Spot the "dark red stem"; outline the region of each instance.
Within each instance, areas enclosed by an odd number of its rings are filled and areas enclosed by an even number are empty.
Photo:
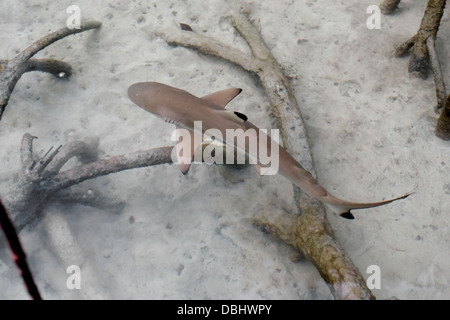
[[[35,300],[42,300],[38,289],[35,283],[29,267],[26,261],[26,256],[19,239],[16,231],[2,203],[0,201],[0,224],[5,234],[10,247],[13,254],[13,258],[16,264],[21,272],[21,275],[31,297]]]

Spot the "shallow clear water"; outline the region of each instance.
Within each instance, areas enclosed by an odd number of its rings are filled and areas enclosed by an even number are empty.
[[[42,50],[35,57],[60,59],[72,64],[74,73],[69,81],[61,81],[47,74],[35,72],[25,74],[17,84],[0,124],[0,196],[4,196],[16,181],[20,163],[20,141],[25,133],[35,134],[34,151],[42,156],[49,148],[91,136],[99,137],[100,157],[113,156],[170,144],[171,126],[134,105],[127,96],[127,87],[138,81],[157,81],[181,88],[199,96],[230,87],[241,87],[243,91],[228,108],[244,113],[259,127],[272,128],[274,124],[268,101],[259,81],[238,67],[184,48],[168,46],[155,32],[177,28],[179,23],[188,23],[196,32],[216,38],[249,54],[249,49],[225,17],[231,9],[242,8],[248,12],[274,55],[289,75],[305,120],[319,181],[336,196],[355,201],[378,201],[414,191],[414,196],[389,206],[357,212],[355,221],[344,220],[329,210],[328,216],[338,239],[367,280],[371,274],[366,268],[379,265],[381,276],[380,289],[372,289],[377,298],[424,299],[448,299],[449,237],[449,145],[434,136],[434,86],[432,78],[425,81],[411,76],[407,73],[408,58],[396,59],[391,54],[394,46],[411,37],[419,26],[426,5],[404,0],[395,16],[381,16],[380,29],[367,29],[369,1],[361,1],[356,5],[343,1],[192,1],[77,1],[82,18],[102,21],[101,29],[67,37]],[[43,217],[20,233],[31,267],[44,298],[63,299],[115,298],[122,299],[332,299],[330,291],[309,261],[293,262],[295,252],[280,241],[254,228],[250,219],[263,213],[286,211],[295,214],[292,186],[286,179],[276,176],[260,177],[251,166],[226,179],[215,166],[195,165],[185,177],[173,164],[130,170],[89,181],[79,185],[80,191],[99,190],[106,198],[126,204],[121,211],[91,207],[72,202],[43,208]],[[41,37],[64,26],[70,15],[66,11],[71,1],[40,1],[0,2],[0,59],[9,59]],[[28,299],[15,267],[5,252],[0,255],[0,299]],[[448,16],[446,12],[436,41],[444,75],[448,74]],[[67,288],[67,268],[72,265],[81,266],[81,290]],[[62,169],[80,164],[73,160]]]

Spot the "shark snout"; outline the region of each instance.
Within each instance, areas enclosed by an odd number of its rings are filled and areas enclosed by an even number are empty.
[[[141,103],[143,99],[144,89],[144,83],[135,83],[128,88],[128,92],[127,92],[130,99],[135,103],[140,106],[140,101]]]
[[[140,107],[145,109],[149,109],[149,104],[158,104],[163,96],[166,100],[168,93],[163,89],[165,89],[163,85],[159,83],[155,82],[140,82],[132,85],[128,88],[128,95],[131,100]],[[147,110],[151,112],[153,110]]]

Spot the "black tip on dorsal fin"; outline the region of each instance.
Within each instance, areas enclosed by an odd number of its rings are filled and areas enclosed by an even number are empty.
[[[244,122],[248,120],[248,117],[245,115],[239,112],[236,112],[235,110],[234,114],[244,121]]]
[[[340,216],[346,219],[352,220],[355,219],[355,218],[350,211],[346,211],[348,212],[341,213]]]

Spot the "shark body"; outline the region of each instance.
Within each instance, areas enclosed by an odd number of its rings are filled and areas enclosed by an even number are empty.
[[[202,132],[211,129],[216,129],[223,133],[228,129],[241,129],[245,131],[252,129],[256,131],[258,141],[264,138],[262,147],[270,151],[276,142],[262,132],[241,113],[226,110],[225,106],[243,90],[235,88],[220,91],[201,98],[194,96],[186,91],[156,82],[140,82],[129,87],[128,94],[131,100],[140,107],[158,116],[167,122],[174,124],[179,128],[181,127],[190,130],[194,135],[194,121],[202,121]],[[332,195],[314,179],[311,173],[306,170],[282,147],[277,145],[279,154],[279,168],[278,172],[311,196],[339,211],[341,216],[348,219],[355,219],[350,210],[376,207],[390,203],[394,201],[406,198],[411,194],[380,202],[360,203],[343,200]],[[181,171],[186,175],[192,159],[184,159],[179,162]],[[258,158],[258,154],[251,153],[248,144],[240,147],[240,152],[250,153],[250,157]],[[258,160],[256,165],[259,171],[265,166]],[[222,141],[223,144],[230,145],[235,141]],[[192,149],[197,148],[193,144]]]

